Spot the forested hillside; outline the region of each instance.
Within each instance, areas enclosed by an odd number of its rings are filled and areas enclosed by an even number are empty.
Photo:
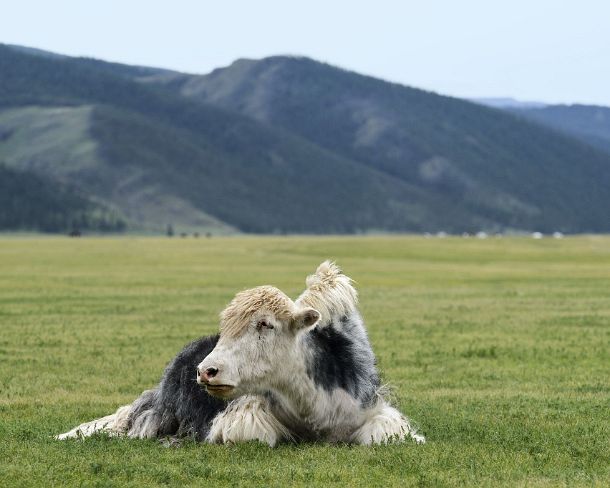
[[[327,149],[415,186],[450,206],[458,206],[502,227],[577,230],[603,230],[610,226],[605,210],[610,204],[610,158],[594,148],[585,146],[564,135],[503,112],[461,100],[442,96],[356,74],[304,58],[274,57],[262,60],[241,60],[203,77],[168,75],[154,81],[167,83],[185,95],[246,114],[260,121],[290,130]]]
[[[0,229],[16,229],[30,231],[56,232],[54,233],[91,231],[100,232],[121,232],[125,230],[125,222],[112,212],[102,206],[91,201],[71,189],[43,178],[34,174],[10,169],[0,164]]]

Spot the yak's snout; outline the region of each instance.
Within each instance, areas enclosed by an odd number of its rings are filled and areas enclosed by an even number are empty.
[[[197,383],[203,386],[210,395],[225,399],[231,396],[235,390],[235,386],[222,378],[220,369],[216,366],[210,366],[208,362],[205,366],[202,362],[197,368]]]
[[[197,366],[197,383],[204,387],[210,395],[225,399],[231,396],[235,390],[235,384],[228,378],[223,377],[227,374],[227,368],[221,370],[221,366],[214,359],[209,357],[209,356]]]
[[[219,369],[215,367],[208,367],[204,369],[198,366],[197,371],[197,382],[200,384],[209,384],[210,380],[215,377],[219,373]]]

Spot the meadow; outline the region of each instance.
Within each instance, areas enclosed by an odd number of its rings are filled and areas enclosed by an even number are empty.
[[[528,238],[480,239],[404,237],[340,237],[114,238],[14,237],[0,237],[0,486],[7,486],[411,486],[610,486],[610,237],[593,236],[535,240]],[[334,259],[357,282],[363,313],[385,382],[391,385],[395,404],[415,421],[428,440],[426,445],[407,444],[371,447],[314,444],[286,445],[274,449],[255,443],[240,445],[205,445],[188,442],[169,448],[157,441],[105,437],[59,442],[51,437],[82,422],[110,413],[157,383],[166,364],[187,341],[218,330],[218,314],[236,291],[260,284],[274,284],[295,298],[303,288],[305,276],[326,258]]]

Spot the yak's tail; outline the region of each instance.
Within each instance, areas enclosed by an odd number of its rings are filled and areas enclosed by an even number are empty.
[[[120,407],[115,413],[89,422],[84,423],[65,433],[55,436],[56,439],[61,440],[73,438],[81,438],[88,437],[96,433],[105,433],[109,435],[120,435],[124,434],[130,437],[141,438],[146,438],[155,437],[160,426],[162,418],[154,408],[159,393],[159,389],[145,390],[132,404]]]
[[[113,414],[91,421],[84,423],[65,433],[54,436],[58,440],[63,440],[73,438],[82,438],[91,436],[96,433],[106,433],[110,435],[119,435],[127,432],[128,428],[129,416],[132,405],[126,405],[121,407]]]

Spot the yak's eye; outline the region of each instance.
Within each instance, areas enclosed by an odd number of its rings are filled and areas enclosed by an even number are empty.
[[[274,328],[272,324],[271,324],[265,320],[259,320],[257,323],[257,330],[259,330],[259,331],[264,328],[271,329],[273,329]]]

